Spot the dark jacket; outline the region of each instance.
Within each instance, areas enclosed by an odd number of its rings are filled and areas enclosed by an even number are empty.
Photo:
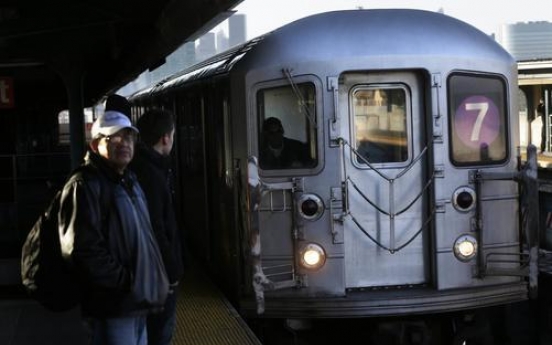
[[[141,186],[145,193],[148,203],[149,212],[154,232],[160,248],[169,279],[170,283],[175,283],[180,279],[183,273],[183,265],[182,258],[181,241],[175,217],[173,199],[173,184],[170,160],[143,143],[136,144],[136,151],[135,156],[130,165],[130,169],[135,172]]]
[[[65,185],[62,194],[60,212],[60,229],[64,235],[62,241],[62,252],[73,264],[81,280],[83,292],[82,309],[85,315],[100,317],[111,317],[140,314],[159,309],[164,303],[168,290],[168,281],[159,250],[152,232],[144,194],[132,173],[127,170],[124,175],[118,174],[105,163],[104,159],[92,152],[88,152],[84,163],[88,168],[75,173]],[[105,201],[109,205],[102,205]]]
[[[263,143],[260,152],[259,162],[262,169],[276,169],[299,168],[311,167],[313,163],[309,156],[307,145],[297,140],[284,137],[282,138],[283,144],[277,155],[272,150],[267,143]]]

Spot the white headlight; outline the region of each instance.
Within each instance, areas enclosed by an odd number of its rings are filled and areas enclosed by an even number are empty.
[[[322,247],[317,244],[309,243],[302,248],[300,252],[300,260],[301,264],[304,268],[312,270],[316,270],[323,266],[325,263],[326,256],[324,251]]]
[[[461,261],[466,262],[470,260],[476,256],[478,248],[477,240],[473,235],[469,234],[464,234],[457,238],[454,244],[454,254],[457,259]]]

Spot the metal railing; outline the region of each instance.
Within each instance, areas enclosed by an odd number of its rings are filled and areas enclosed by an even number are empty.
[[[54,195],[55,191],[61,187],[71,168],[70,153],[60,152],[49,153],[0,155],[0,187],[3,191],[0,197],[0,247],[9,249],[0,255],[9,257],[18,253],[21,242],[40,213]]]

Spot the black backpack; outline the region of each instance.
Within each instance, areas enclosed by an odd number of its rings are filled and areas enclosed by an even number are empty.
[[[29,232],[22,248],[21,267],[22,284],[31,297],[36,300],[49,310],[59,312],[67,311],[77,306],[81,299],[79,283],[75,273],[70,264],[62,257],[58,225],[58,219],[62,190],[58,190],[50,204],[40,216]],[[100,193],[102,209],[108,211],[109,193],[103,193],[107,187],[101,187],[105,183],[100,176]],[[70,176],[81,170],[88,171],[92,169],[85,166],[80,166],[72,172]],[[102,217],[105,217],[107,212],[102,212]]]

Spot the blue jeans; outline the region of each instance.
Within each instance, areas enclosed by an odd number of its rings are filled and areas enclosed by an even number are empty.
[[[170,345],[175,327],[176,323],[176,310],[177,294],[178,288],[172,289],[166,300],[163,311],[148,315],[147,320],[148,345]]]
[[[146,315],[142,315],[140,316],[133,316],[114,318],[95,319],[95,318],[88,320],[91,333],[91,345],[147,345]]]

